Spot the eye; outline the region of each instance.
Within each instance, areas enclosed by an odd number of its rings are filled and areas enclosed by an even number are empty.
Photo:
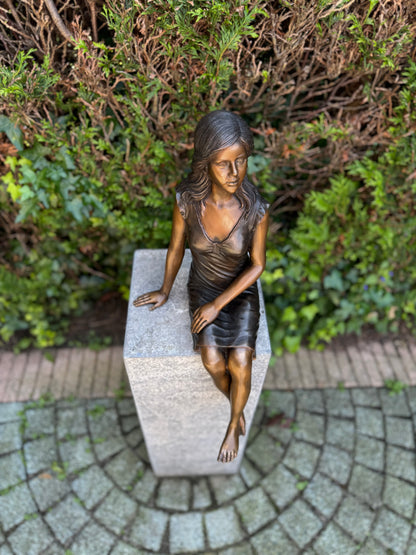
[[[237,159],[236,163],[238,164],[236,165],[242,166],[246,163],[246,159],[244,158],[240,158],[242,159]]]
[[[221,162],[216,163],[217,166],[221,168],[223,168],[227,167],[227,162],[223,161]]]

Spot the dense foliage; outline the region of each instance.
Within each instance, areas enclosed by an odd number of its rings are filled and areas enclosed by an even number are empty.
[[[398,0],[317,0],[311,1],[205,0],[104,1],[96,0],[10,0],[0,10],[0,159],[2,178],[0,189],[0,337],[4,342],[23,333],[20,348],[33,344],[43,347],[63,343],[69,319],[108,291],[128,292],[132,253],[137,248],[167,246],[174,189],[189,167],[194,125],[205,112],[219,107],[237,111],[252,125],[256,150],[249,163],[249,175],[271,203],[268,268],[263,277],[275,351],[296,349],[304,337],[314,347],[340,333],[360,330],[368,322],[381,331],[395,330],[401,321],[414,328],[416,266],[414,252],[416,169],[414,140],[416,75],[415,54],[416,4]]]

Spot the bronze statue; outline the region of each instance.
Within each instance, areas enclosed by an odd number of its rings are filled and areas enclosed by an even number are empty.
[[[134,306],[153,304],[152,310],[163,305],[167,300],[183,258],[186,240],[191,250],[192,258],[188,284],[191,324],[195,350],[200,351],[203,363],[218,388],[231,402],[231,418],[218,457],[219,462],[230,462],[238,455],[239,435],[245,435],[246,427],[243,411],[249,396],[251,385],[251,370],[259,319],[259,301],[256,281],[264,270],[266,257],[266,238],[268,222],[268,205],[246,177],[247,161],[253,150],[253,138],[248,126],[238,115],[225,111],[214,111],[203,117],[197,125],[194,140],[194,153],[191,173],[177,188],[176,200],[174,208],[172,234],[167,254],[163,284],[159,290],[140,295],[134,302]]]

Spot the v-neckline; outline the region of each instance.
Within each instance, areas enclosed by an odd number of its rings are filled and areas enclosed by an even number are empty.
[[[205,229],[205,228],[202,221],[202,215],[200,207],[199,203],[196,212],[198,221],[202,231],[204,235],[207,239],[210,242],[214,244],[221,244],[228,240],[238,225],[243,216],[245,211],[243,210],[232,228],[228,234],[224,239],[220,240],[216,240],[211,238]]]

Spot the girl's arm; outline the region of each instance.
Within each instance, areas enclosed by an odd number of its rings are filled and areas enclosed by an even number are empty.
[[[152,310],[165,304],[168,299],[173,284],[182,262],[185,249],[185,221],[180,213],[176,200],[175,203],[172,224],[172,231],[171,238],[166,258],[164,278],[162,287],[158,290],[143,294],[136,298],[133,303],[135,307],[149,304],[153,304]]]
[[[259,278],[265,267],[266,259],[266,239],[268,224],[268,214],[267,212],[258,225],[254,233],[252,245],[250,251],[251,265],[240,274],[230,285],[225,291],[218,296],[215,300],[200,307],[196,310],[194,315],[191,330],[194,333],[198,333],[208,324],[214,321],[223,307],[253,284]]]

